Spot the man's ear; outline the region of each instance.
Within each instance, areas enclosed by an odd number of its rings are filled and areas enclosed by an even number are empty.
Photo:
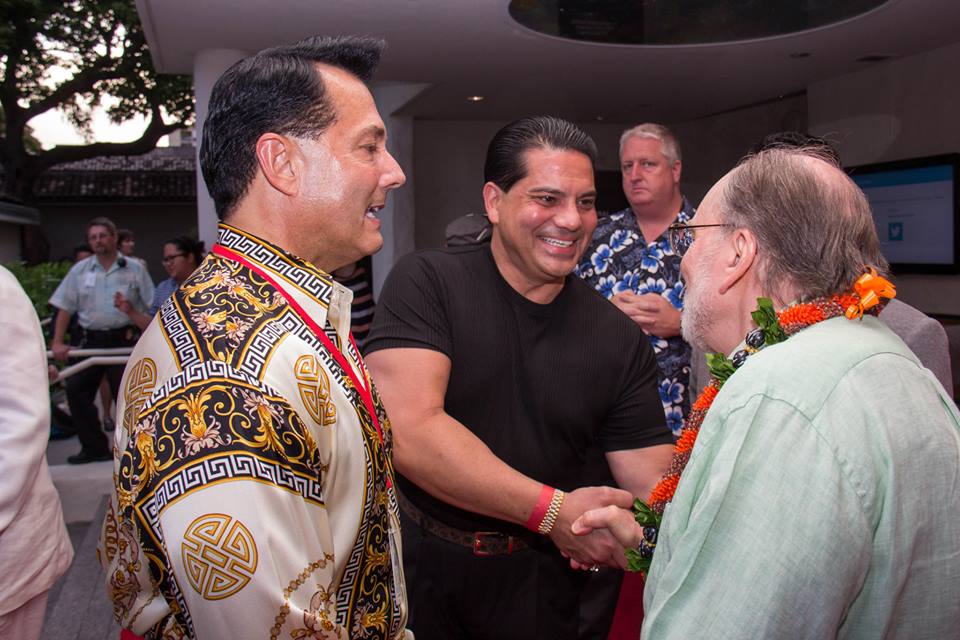
[[[486,182],[483,188],[483,196],[486,213],[491,223],[495,225],[499,223],[499,207],[504,194],[498,186],[491,182]]]
[[[737,228],[727,240],[728,244],[724,251],[724,269],[719,288],[719,293],[724,294],[748,274],[752,267],[756,266],[757,258],[757,247],[756,238],[749,229]]]
[[[681,176],[682,170],[682,164],[679,160],[673,163],[672,172],[672,176],[675,184],[679,184]]]
[[[300,153],[299,148],[293,140],[285,136],[269,132],[260,136],[256,143],[255,153],[260,170],[266,181],[275,189],[288,196],[296,195],[299,190],[298,164],[296,161]]]

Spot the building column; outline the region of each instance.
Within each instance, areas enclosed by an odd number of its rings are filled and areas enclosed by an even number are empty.
[[[384,238],[383,248],[373,256],[373,279],[374,297],[378,298],[385,278],[398,259],[414,250],[415,228],[415,211],[413,161],[413,116],[394,115],[411,100],[427,88],[428,84],[408,83],[383,83],[372,86],[371,91],[386,128],[388,136],[387,148],[397,161],[406,175],[406,182],[404,186],[389,193],[385,207],[378,215],[382,225],[381,232]]]
[[[206,118],[213,86],[219,77],[233,64],[249,54],[243,51],[230,49],[209,49],[200,51],[194,56],[193,79],[195,96],[197,172],[197,223],[199,239],[204,242],[207,251],[216,243],[218,221],[212,199],[208,192],[200,169],[199,154],[202,138],[203,125]]]

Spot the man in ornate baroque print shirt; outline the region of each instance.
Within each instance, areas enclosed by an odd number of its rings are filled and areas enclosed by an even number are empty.
[[[680,191],[681,153],[677,138],[664,126],[650,123],[639,125],[624,132],[620,141],[620,157],[624,193],[631,206],[599,220],[591,242],[576,270],[577,274],[640,325],[651,340],[661,370],[660,394],[669,428],[678,436],[689,404],[690,347],[680,335],[680,312],[682,308],[684,288],[680,275],[680,260],[671,247],[666,230],[673,222],[688,222],[696,212]]]
[[[383,50],[381,41],[354,38],[312,39],[263,51],[232,66],[214,86],[199,161],[221,221],[218,244],[199,268],[162,307],[132,354],[122,383],[115,448],[115,492],[108,508],[99,551],[116,617],[130,632],[151,638],[400,638],[405,635],[406,599],[401,566],[389,423],[350,335],[350,292],[329,277],[332,270],[377,251],[383,243],[376,214],[384,205],[388,191],[404,183],[404,173],[385,148],[385,128],[366,85]]]

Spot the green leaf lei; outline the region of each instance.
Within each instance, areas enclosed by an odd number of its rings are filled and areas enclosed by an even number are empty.
[[[749,355],[764,347],[784,341],[788,337],[780,324],[771,299],[767,298],[757,298],[757,310],[751,312],[751,316],[758,328],[751,331],[746,338],[746,347],[736,353],[732,360],[721,353],[706,354],[706,358],[709,371],[715,382],[715,386],[719,389]],[[628,571],[647,573],[650,567],[662,518],[661,514],[653,509],[643,500],[636,498],[633,505],[634,520],[643,528],[643,536],[637,548],[629,548],[625,550]],[[695,426],[699,430],[699,422]]]
[[[755,331],[761,332],[763,339],[759,341],[763,346],[767,346],[782,342],[788,338],[779,322],[771,299],[763,297],[757,299],[757,309],[751,312],[751,316],[758,327]],[[706,356],[708,368],[711,375],[722,385],[737,368],[733,361],[722,354],[712,353]],[[757,350],[748,345],[746,353],[750,353]]]
[[[765,297],[757,299],[758,308],[750,314],[754,321],[763,332],[765,340],[763,344],[770,345],[785,341],[787,337],[778,320],[777,314],[770,299]]]
[[[646,538],[646,529],[651,528],[660,529],[661,515],[652,510],[644,501],[636,498],[633,505],[634,519],[645,529],[645,539],[641,541],[640,546],[647,545],[652,549],[655,545],[656,535],[653,535],[653,545]],[[652,560],[652,552],[645,557],[638,548],[626,548],[627,571],[648,573]]]

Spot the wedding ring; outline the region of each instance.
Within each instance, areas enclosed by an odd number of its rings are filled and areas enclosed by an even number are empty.
[[[594,565],[589,568],[590,573],[591,572],[599,572],[599,567],[598,565]]]

